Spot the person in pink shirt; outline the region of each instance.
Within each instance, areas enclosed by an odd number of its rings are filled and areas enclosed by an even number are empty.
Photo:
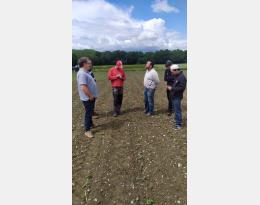
[[[112,81],[111,82],[113,95],[114,101],[114,107],[113,116],[115,117],[119,115],[120,113],[122,103],[123,99],[123,89],[124,81],[126,80],[126,76],[124,71],[122,61],[118,60],[116,63],[116,66],[113,67],[109,69],[108,74],[108,80]]]

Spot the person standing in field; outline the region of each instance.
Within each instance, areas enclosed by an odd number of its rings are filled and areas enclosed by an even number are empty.
[[[167,86],[171,85],[174,80],[174,76],[172,74],[170,70],[170,66],[173,64],[171,60],[167,60],[165,64],[165,67],[164,80],[166,83],[166,91],[168,102],[168,115],[171,116],[174,111],[173,108],[172,101],[170,93],[170,90],[167,89]]]
[[[168,86],[168,89],[171,93],[172,102],[173,108],[175,112],[175,130],[178,130],[182,128],[182,115],[181,102],[183,98],[183,94],[186,88],[186,82],[187,82],[186,78],[183,73],[180,69],[178,65],[175,64],[170,67],[171,72],[174,77],[174,81]]]
[[[154,97],[155,91],[160,81],[159,80],[158,74],[154,68],[154,63],[150,60],[148,61],[147,62],[145,66],[146,70],[146,72],[144,78],[144,96],[145,110],[145,114],[148,116],[150,116],[154,114]]]
[[[84,123],[85,127],[85,136],[89,138],[93,138],[93,133],[92,135],[91,129],[94,125],[92,119],[93,112],[96,98],[98,97],[98,92],[96,83],[93,77],[91,76],[90,71],[92,67],[92,61],[87,57],[83,57],[78,60],[78,63],[80,68],[77,74],[77,78],[78,90],[80,98],[83,103],[85,110],[85,119]]]
[[[124,71],[122,61],[118,60],[116,63],[116,66],[113,67],[109,69],[108,74],[108,80],[110,80],[111,81],[113,97],[114,99],[114,103],[113,116],[115,117],[119,115],[120,115],[121,105],[122,107],[123,95],[123,89],[124,81],[126,80],[126,76]]]

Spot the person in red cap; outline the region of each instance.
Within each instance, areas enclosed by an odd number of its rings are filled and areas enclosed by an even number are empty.
[[[114,100],[114,108],[113,115],[114,117],[119,116],[122,103],[123,97],[123,89],[124,81],[126,80],[126,76],[124,71],[122,61],[118,60],[116,63],[116,66],[113,67],[109,69],[108,74],[108,80],[110,80],[112,85],[112,89]]]

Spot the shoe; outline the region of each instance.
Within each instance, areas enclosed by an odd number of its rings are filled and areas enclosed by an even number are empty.
[[[117,117],[119,115],[117,113],[113,113],[113,117]]]
[[[146,115],[147,116],[152,116],[153,114],[148,112]]]
[[[84,135],[88,138],[93,138],[94,137],[91,131],[87,131],[87,133],[86,131]]]
[[[181,130],[183,128],[181,126],[177,125],[176,125],[174,129],[175,130]]]

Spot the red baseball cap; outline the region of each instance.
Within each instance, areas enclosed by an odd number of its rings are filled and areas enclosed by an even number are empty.
[[[122,61],[118,60],[116,63],[116,66],[120,68],[122,68]]]

